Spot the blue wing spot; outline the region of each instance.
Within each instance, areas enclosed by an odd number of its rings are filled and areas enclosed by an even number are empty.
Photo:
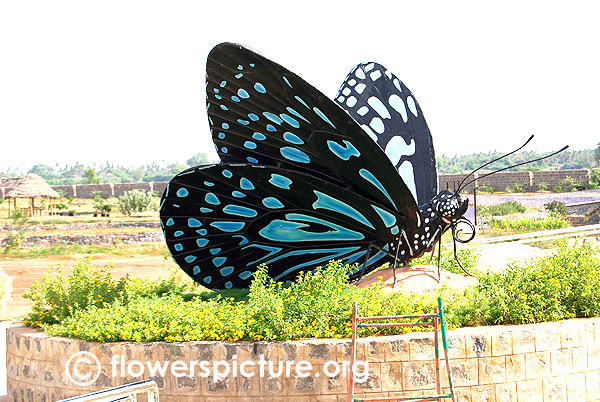
[[[394,226],[391,230],[391,232],[394,236],[395,235],[399,233],[399,229],[398,226]]]
[[[289,187],[292,182],[292,180],[284,176],[277,174],[272,174],[270,179],[269,180],[270,183],[275,186],[284,189],[290,189],[290,187]]]
[[[266,90],[264,86],[260,83],[256,83],[254,86],[254,88],[257,92],[262,93],[266,93]]]
[[[237,91],[238,96],[241,98],[248,99],[250,97],[247,91],[241,88]]]
[[[240,180],[240,187],[244,190],[251,190],[255,189],[255,188],[251,181],[244,177],[243,176]]]
[[[242,198],[246,196],[247,195],[243,193],[236,190],[232,192],[232,195],[237,198]]]
[[[174,225],[174,220],[171,218],[169,218],[166,223],[166,226],[170,226]]]
[[[318,199],[311,205],[315,210],[319,208],[328,210],[340,213],[349,217],[373,229],[375,229],[373,225],[366,219],[364,215],[346,203],[328,195],[319,191],[313,190]]]
[[[209,187],[213,187],[214,185],[214,183],[208,181],[204,181],[204,184]]]
[[[285,215],[286,220],[275,219],[259,231],[260,235],[269,240],[280,242],[330,241],[343,241],[364,240],[363,234],[322,219],[302,214],[291,213]],[[313,232],[305,229],[310,229],[310,225],[302,222],[311,222],[331,228],[333,230],[327,231]]]
[[[192,218],[188,218],[187,225],[188,223],[188,227],[192,228],[193,227],[201,227],[202,225],[202,224],[198,219]]]
[[[284,140],[288,142],[293,144],[300,145],[304,144],[304,141],[294,134],[289,132],[285,132],[283,135]]]
[[[210,276],[206,276],[208,277],[203,278],[203,280],[206,284],[210,284],[212,279],[212,277]]]
[[[292,147],[284,147],[280,149],[281,155],[287,159],[300,163],[310,163],[310,158],[307,154],[300,150],[296,148]]]
[[[228,82],[224,80],[224,81],[221,82],[220,85],[221,88],[225,87],[227,83]]]
[[[295,96],[295,99],[299,101],[301,103],[307,108],[310,109],[310,108],[299,96]]]
[[[201,207],[200,210],[202,213],[209,213],[214,211],[211,208]]]
[[[256,149],[257,147],[256,143],[255,143],[251,141],[245,141],[244,143],[244,147],[248,149]]]
[[[209,240],[207,239],[199,238],[201,239],[197,239],[196,242],[199,247],[203,247],[207,245],[209,242]]]
[[[252,157],[248,157],[246,158],[249,162],[254,163],[258,163],[258,160],[256,158]]]
[[[232,237],[240,238],[241,240],[239,244],[239,245],[243,245],[248,243],[249,242],[247,238],[245,236],[239,235],[233,235]]]
[[[324,121],[329,124],[334,128],[337,129],[333,123],[320,111],[321,110],[316,107],[313,107],[314,112]]]
[[[374,205],[371,205],[372,207],[378,214],[381,218],[386,227],[390,227],[396,223],[396,217],[390,213]]]
[[[213,265],[218,268],[219,267],[225,263],[227,259],[226,257],[216,257],[212,259]]]
[[[238,97],[234,95],[232,96],[231,97],[231,98],[234,102],[239,103],[240,101],[239,97]]]
[[[222,175],[227,178],[231,178],[233,175],[229,170],[225,169],[222,171]]]
[[[255,67],[255,63],[250,63],[249,66],[251,67]]]
[[[223,277],[225,277],[231,274],[234,270],[235,269],[231,266],[229,266],[220,269],[220,272]]]
[[[213,248],[209,250],[212,255],[218,254],[221,250],[221,248]]]
[[[230,127],[228,123],[222,123],[222,128],[225,129],[229,129],[229,127]]]
[[[249,125],[249,121],[241,119],[238,119],[237,122],[243,125]]]
[[[199,229],[201,230],[196,230],[196,234],[197,233],[203,236],[207,234],[207,230],[205,229]]]
[[[257,121],[259,120],[259,116],[253,113],[249,113],[248,116],[252,121]]]
[[[199,267],[200,266],[194,266],[193,269],[193,273],[194,275],[198,275],[201,271]]]
[[[334,141],[328,140],[327,143],[329,150],[341,159],[346,161],[350,159],[350,157],[355,156],[359,157],[361,155],[359,151],[347,140],[343,140],[345,146],[343,146]]]
[[[215,221],[217,222],[212,222],[210,225],[222,231],[227,232],[233,232],[241,230],[245,225],[245,223],[243,222],[227,221]]]
[[[280,116],[283,120],[284,121],[290,125],[295,128],[299,128],[300,126],[299,122],[295,119],[288,115],[284,113],[285,114],[280,114]]]
[[[242,65],[238,65],[237,69],[241,71],[242,69],[243,71],[243,66]]]
[[[220,108],[223,110],[227,111],[229,109],[224,105],[220,105]]]
[[[191,256],[187,256],[183,259],[188,263],[190,263],[196,260],[197,258],[196,256],[190,255]]]
[[[228,154],[228,148],[226,147],[222,147],[221,150],[221,152],[226,154],[227,152]]]
[[[293,88],[289,81],[288,80],[284,75],[283,78],[287,85],[291,88]]]
[[[262,200],[263,206],[264,204],[267,208],[274,209],[279,209],[284,207],[284,206],[277,198],[271,197],[267,197]]]
[[[263,112],[262,114],[268,119],[273,122],[279,125],[280,125],[283,121],[280,117],[272,113],[268,112]]]
[[[391,203],[397,211],[397,207],[384,187],[379,181],[371,172],[366,169],[362,168],[363,169],[360,169],[359,173],[362,177],[373,185],[382,192]]]
[[[218,134],[218,138],[221,139],[225,139],[226,135],[224,133],[221,132]]]
[[[172,206],[176,208],[180,208],[180,205],[178,204],[172,204]]]
[[[234,286],[233,285],[231,281],[229,281],[224,284],[224,285],[226,289],[230,289]]]
[[[219,93],[219,89],[218,88],[214,88],[213,90],[215,93]]]
[[[252,272],[250,271],[244,271],[238,275],[240,279],[245,280],[249,278],[252,274]]]
[[[182,244],[178,243],[174,245],[175,250],[178,251],[182,251],[183,249],[183,248]]]
[[[184,233],[184,232],[179,230],[179,231],[174,232],[174,236],[177,237],[179,237],[183,235]]]
[[[266,136],[261,133],[257,132],[255,132],[252,136],[252,138],[256,139],[261,141],[266,139]]]
[[[239,73],[234,76],[236,77],[234,78],[239,79],[243,77],[243,74],[241,73]]]
[[[297,111],[290,107],[286,107],[286,110],[297,117],[307,122],[308,123],[310,123],[307,119],[298,113]]]
[[[212,193],[207,193],[205,196],[205,201],[210,204],[213,205],[219,205],[220,203],[220,201],[216,195]]]
[[[272,132],[276,132],[276,128],[272,125],[271,124],[267,124],[266,128],[268,132],[269,131]]]
[[[215,96],[216,99],[221,100],[222,98],[223,97],[217,94]]]
[[[245,217],[256,217],[257,215],[257,211],[253,209],[238,205],[233,204],[229,204],[231,205],[228,205],[223,208],[223,212],[227,213],[227,214]]]

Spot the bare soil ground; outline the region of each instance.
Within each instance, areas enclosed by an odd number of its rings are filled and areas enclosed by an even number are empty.
[[[37,259],[0,259],[0,268],[13,279],[13,286],[12,301],[0,315],[3,318],[21,318],[30,311],[31,301],[23,298],[23,293],[31,288],[36,281],[41,280],[51,265],[62,264],[65,273],[70,272],[76,261],[84,257],[84,255],[73,255],[66,257],[60,257]],[[174,261],[166,259],[162,256],[148,256],[144,255],[125,257],[93,255],[94,264],[98,269],[103,268],[110,262],[114,266],[108,269],[114,277],[120,278],[128,274],[135,277],[147,277],[153,279],[169,276],[169,267],[176,267]]]

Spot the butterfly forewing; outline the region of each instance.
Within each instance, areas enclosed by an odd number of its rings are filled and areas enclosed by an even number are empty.
[[[346,78],[335,99],[381,148],[398,171],[419,205],[429,202],[437,193],[437,177],[435,156],[431,135],[420,107],[411,91],[393,74],[377,63],[362,63],[355,67]]]
[[[165,191],[161,205],[161,221],[169,250],[182,269],[200,284],[215,289],[247,287],[257,266],[264,263],[268,266],[270,275],[278,281],[293,280],[300,270],[309,270],[332,259],[339,259],[347,263],[363,264],[370,247],[366,273],[389,256],[380,250],[389,250],[400,230],[402,216],[392,210],[368,200],[344,188],[298,171],[247,164],[220,164],[192,168],[176,176]]]
[[[309,174],[341,187],[345,187],[365,198],[396,211],[401,211],[410,221],[406,225],[415,225],[418,210],[410,192],[382,151],[356,123],[353,119],[331,100],[293,73],[283,67],[240,45],[225,43],[215,47],[210,53],[207,63],[207,105],[212,136],[221,160],[226,163],[248,163],[274,166]]]

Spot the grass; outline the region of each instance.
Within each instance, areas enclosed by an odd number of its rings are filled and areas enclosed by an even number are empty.
[[[169,253],[165,244],[161,243],[140,243],[142,244],[110,246],[82,245],[75,244],[71,245],[65,244],[58,244],[47,247],[36,247],[13,250],[0,254],[0,258],[32,259],[33,258],[63,257],[73,255],[79,255],[100,254],[112,256],[123,256],[121,257],[136,255],[161,256],[168,257]]]

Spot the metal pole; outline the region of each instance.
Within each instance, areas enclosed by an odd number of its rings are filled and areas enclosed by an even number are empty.
[[[440,363],[439,350],[438,331],[438,327],[439,315],[433,319],[434,326],[434,336],[435,368],[436,372],[437,392],[439,396],[441,393],[441,382]],[[438,307],[434,309],[434,313],[439,314]],[[438,402],[442,400],[438,399]]]
[[[456,402],[456,397],[452,380],[451,374],[451,370],[449,362],[447,341],[446,337],[444,316],[443,309],[442,298],[438,296],[438,310],[440,315],[440,319],[442,338],[444,349],[446,365],[448,378],[450,390],[450,394],[452,395],[452,401]]]
[[[353,402],[354,398],[354,368],[356,356],[356,347],[357,329],[357,325],[358,311],[357,302],[353,302],[352,311],[352,330],[351,353],[351,359],[349,373],[349,382],[347,402]]]
[[[474,186],[473,193],[474,214],[474,223],[476,227],[477,225],[477,203],[476,190],[476,186]]]

